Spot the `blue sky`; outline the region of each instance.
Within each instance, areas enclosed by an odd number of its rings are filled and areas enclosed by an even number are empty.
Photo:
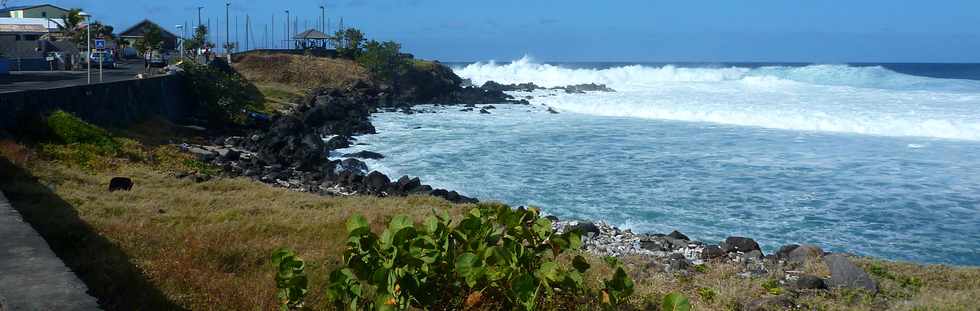
[[[302,29],[305,20],[311,28],[320,14],[319,5],[326,3],[328,18],[335,24],[342,16],[346,24],[361,28],[369,37],[401,42],[405,50],[421,57],[446,61],[511,60],[526,54],[543,61],[706,61],[899,62],[980,62],[980,1],[972,0],[649,0],[642,1],[624,0],[522,0],[475,1],[461,0],[262,0],[232,0],[232,15],[238,15],[243,30],[245,13],[254,16],[255,40],[263,41],[263,29],[275,13],[277,38],[282,38],[284,9],[290,9]],[[157,1],[58,0],[51,3],[67,7],[83,7],[99,19],[123,29],[146,17],[172,29],[175,24],[196,23],[198,6],[204,6],[204,19],[221,20],[219,32],[223,37],[224,1],[204,0],[179,0]],[[10,0],[10,5],[33,4],[31,0]],[[238,37],[244,41],[244,29]]]

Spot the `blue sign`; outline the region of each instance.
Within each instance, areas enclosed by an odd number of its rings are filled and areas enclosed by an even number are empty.
[[[93,42],[95,43],[95,48],[100,50],[105,49],[106,45],[106,40],[101,39],[97,39]]]

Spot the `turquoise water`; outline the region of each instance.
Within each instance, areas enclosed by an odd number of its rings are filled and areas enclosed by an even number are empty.
[[[864,76],[871,81],[820,83],[821,77],[799,75],[822,70],[846,71],[854,68],[803,67],[790,74],[779,68],[752,69],[736,68],[685,70],[637,67],[629,70],[646,71],[642,79],[622,68],[574,69],[525,64],[539,67],[536,75],[523,74],[531,83],[557,84],[591,79],[619,90],[615,93],[566,94],[549,91],[514,94],[531,97],[531,106],[499,106],[489,115],[459,111],[459,107],[429,107],[434,113],[413,114],[381,113],[372,117],[379,134],[359,137],[360,145],[344,151],[369,150],[386,154],[385,160],[367,162],[373,168],[391,175],[418,175],[427,183],[486,200],[497,200],[516,205],[534,205],[564,219],[599,219],[640,232],[667,232],[677,229],[694,238],[714,243],[732,234],[753,237],[770,253],[785,243],[815,243],[828,249],[901,260],[980,265],[980,142],[980,109],[980,83],[969,80],[948,80],[904,75],[878,68]],[[456,68],[464,77],[479,80],[475,70],[515,83],[527,69],[485,64],[486,68]],[[547,106],[563,113],[547,114]]]

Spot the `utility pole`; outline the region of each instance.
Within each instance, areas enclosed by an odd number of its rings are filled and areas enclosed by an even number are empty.
[[[199,28],[202,24],[201,13],[201,10],[205,7],[201,6],[199,6],[197,7],[198,13],[198,26]]]
[[[87,80],[87,84],[91,84],[91,40],[91,30],[90,32],[91,27],[90,16],[88,13],[82,12],[80,15],[86,19],[86,31],[87,33],[86,48],[87,46],[85,55],[86,59]]]
[[[239,40],[239,33],[240,35],[239,26],[239,19],[238,15],[236,15],[235,22],[235,27],[236,25],[235,32],[235,37],[234,50],[238,50]]]
[[[226,54],[229,54],[228,48],[230,40],[230,35],[229,37],[230,32],[229,27],[230,29],[230,17],[229,19],[230,13],[229,15],[230,7],[231,4],[230,1],[226,2],[226,29],[225,44],[224,48]]]
[[[271,43],[274,48],[278,45],[275,36],[276,36],[275,27],[276,23],[275,22],[275,15],[273,12],[272,17],[271,28],[271,32],[272,36],[270,41],[266,44]]]
[[[248,14],[246,14],[246,21],[245,25],[246,35],[246,42],[244,51],[248,51],[249,50],[250,36],[250,18]]]
[[[287,15],[286,23],[286,27],[284,41],[284,47],[285,49],[289,49],[288,45],[289,41],[290,25],[289,26],[290,20],[290,12],[289,10],[285,10],[285,11]]]

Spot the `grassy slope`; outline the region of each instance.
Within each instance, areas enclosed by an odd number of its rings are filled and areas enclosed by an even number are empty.
[[[359,81],[368,81],[368,72],[352,60],[320,58],[307,56],[276,54],[259,54],[246,56],[233,65],[236,70],[256,85],[266,98],[266,104],[267,112],[273,113],[292,107],[291,103],[295,103],[297,98],[301,98],[308,90],[320,87],[335,88],[345,88]]]

